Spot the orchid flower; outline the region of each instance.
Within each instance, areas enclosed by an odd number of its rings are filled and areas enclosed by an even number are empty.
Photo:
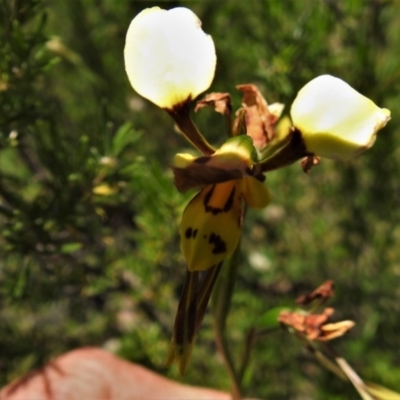
[[[243,94],[242,106],[232,122],[230,94],[224,93],[212,93],[197,103],[196,110],[208,105],[225,116],[230,137],[218,150],[210,145],[194,124],[190,116],[192,102],[212,84],[216,65],[215,47],[211,37],[202,31],[200,21],[193,12],[185,8],[175,8],[168,11],[153,7],[143,11],[133,19],[128,30],[124,54],[126,71],[131,85],[138,93],[169,113],[186,138],[202,155],[176,154],[172,168],[177,189],[183,191],[194,189],[198,191],[184,210],[180,227],[181,247],[187,266],[187,275],[176,316],[173,335],[167,359],[167,365],[177,361],[180,372],[184,373],[189,363],[195,337],[201,323],[216,280],[225,260],[233,254],[239,243],[245,206],[262,209],[270,202],[270,195],[264,183],[264,173],[290,164],[302,158],[307,159],[302,168],[307,171],[318,157],[348,160],[372,146],[377,133],[390,120],[390,111],[379,107],[338,78],[326,75],[315,78],[301,89],[291,107],[291,121],[287,118],[278,122],[285,105],[278,103],[269,105],[256,87],[250,84],[236,86]]]

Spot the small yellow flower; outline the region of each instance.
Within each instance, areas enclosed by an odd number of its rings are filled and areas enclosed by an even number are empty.
[[[346,160],[352,158],[371,147],[374,143],[377,131],[384,127],[390,118],[390,111],[379,107],[369,99],[359,93],[341,79],[328,75],[322,75],[312,80],[301,89],[291,107],[291,115],[294,127],[300,132],[307,151],[318,156],[329,158]]]
[[[205,34],[201,28],[201,22],[193,12],[186,8],[175,8],[168,11],[156,7],[143,10],[132,21],[128,30],[124,52],[126,72],[133,88],[141,95],[162,108],[171,109],[183,102],[194,98],[209,87],[214,77],[216,62],[215,48],[211,36]]]

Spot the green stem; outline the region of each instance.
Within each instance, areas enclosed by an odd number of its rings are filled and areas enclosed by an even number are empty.
[[[340,367],[346,375],[357,391],[363,400],[374,400],[374,397],[369,393],[367,388],[364,382],[347,362],[346,360],[338,356],[335,360]]]
[[[333,362],[323,353],[319,350],[311,343],[303,339],[304,345],[305,343],[305,348],[309,351],[320,364],[328,370],[335,374],[336,376],[345,381],[349,381],[349,380],[345,373]]]
[[[256,332],[254,328],[251,328],[248,332],[246,336],[246,341],[244,350],[240,367],[238,374],[239,376],[240,382],[242,382],[247,368],[249,364],[250,357],[253,346],[256,339]]]
[[[232,396],[234,400],[238,400],[241,399],[241,379],[235,367],[226,336],[226,320],[229,312],[235,284],[237,272],[239,253],[240,255],[240,242],[239,242],[234,253],[225,263],[223,272],[217,281],[215,289],[212,296],[212,309],[217,346],[222,354],[232,382]]]

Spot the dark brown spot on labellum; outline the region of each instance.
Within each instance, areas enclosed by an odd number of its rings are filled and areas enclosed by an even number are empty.
[[[224,240],[218,235],[214,233],[211,233],[211,234],[208,241],[211,245],[214,245],[214,247],[212,251],[213,254],[218,254],[225,253],[226,251],[226,244]]]
[[[233,206],[234,201],[234,197],[236,189],[236,187],[233,187],[230,194],[228,199],[224,207],[223,211],[226,212],[230,211]]]
[[[190,227],[186,229],[185,233],[185,237],[188,239],[192,237],[192,228]]]
[[[225,204],[222,208],[216,207],[211,206],[208,204],[213,194],[215,187],[215,185],[213,185],[209,192],[205,195],[203,205],[204,203],[205,210],[206,212],[210,212],[214,215],[218,215],[219,213],[226,212],[230,211],[232,209],[234,202],[234,196],[236,191],[236,187],[234,186],[231,191],[229,196]]]

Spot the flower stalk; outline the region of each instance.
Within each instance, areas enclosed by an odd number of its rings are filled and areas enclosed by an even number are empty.
[[[166,108],[167,113],[172,117],[180,131],[181,131],[187,140],[204,155],[208,156],[213,154],[215,150],[207,141],[204,137],[199,131],[192,119],[190,115],[191,110],[190,107],[191,102],[188,100],[175,106],[171,109]]]
[[[217,281],[215,289],[213,293],[211,305],[217,346],[223,357],[225,364],[230,376],[232,385],[232,398],[235,400],[241,400],[241,375],[235,366],[233,358],[226,333],[226,321],[229,313],[236,280],[239,263],[240,253],[240,240],[233,254],[224,264],[224,270]]]

